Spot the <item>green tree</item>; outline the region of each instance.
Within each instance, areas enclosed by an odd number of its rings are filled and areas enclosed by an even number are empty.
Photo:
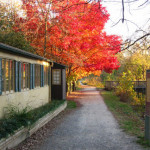
[[[30,44],[26,39],[26,38],[21,32],[17,32],[13,31],[13,27],[16,14],[16,11],[14,11],[18,8],[11,7],[10,4],[4,3],[0,3],[0,42],[6,44],[28,51],[33,52],[34,54],[34,50]]]

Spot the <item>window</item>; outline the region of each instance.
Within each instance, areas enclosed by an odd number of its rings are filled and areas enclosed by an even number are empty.
[[[5,90],[5,86],[4,88],[5,82],[5,59],[2,59],[2,92],[6,91]]]
[[[48,66],[44,66],[44,85],[48,85],[48,68],[49,70]]]
[[[14,70],[15,66],[14,68],[14,61],[12,60],[10,60],[10,90],[14,90],[14,77],[15,79],[14,72],[15,74]]]
[[[60,85],[61,83],[61,70],[59,69],[53,69],[52,72],[52,83],[55,85]]]
[[[30,76],[29,71],[29,64],[27,63],[21,63],[21,89],[28,89],[29,87],[29,74]]]
[[[9,64],[10,66],[9,61],[10,60],[6,60],[5,74],[5,83],[6,91],[9,91],[9,85],[10,73],[9,66],[10,68]]]
[[[14,91],[14,61],[12,60],[6,59],[2,59],[2,92],[13,91]]]
[[[40,83],[41,79],[40,78],[41,72],[40,74],[41,69],[40,65],[36,64],[35,65],[35,87],[40,87]]]

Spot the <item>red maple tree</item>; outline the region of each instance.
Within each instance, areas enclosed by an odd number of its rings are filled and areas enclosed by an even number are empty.
[[[115,55],[117,53],[120,51],[120,47],[121,41],[120,37],[113,35],[107,35],[104,29],[105,23],[109,20],[109,15],[104,7],[98,2],[91,2],[89,3],[83,0],[27,0],[22,0],[23,4],[22,8],[26,14],[25,17],[18,17],[18,18],[14,26],[14,30],[23,32],[31,43],[32,46],[36,48],[38,54],[43,55],[58,62],[66,64],[70,69],[69,73],[72,72],[79,72],[81,69],[88,72],[93,72],[99,70],[104,70],[107,72],[111,72],[119,67],[119,63]]]

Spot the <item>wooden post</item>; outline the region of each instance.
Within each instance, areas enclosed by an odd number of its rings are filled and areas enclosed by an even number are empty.
[[[145,122],[145,139],[149,141],[150,144],[150,70],[147,70],[146,75],[146,82],[147,80],[146,87],[146,107]]]

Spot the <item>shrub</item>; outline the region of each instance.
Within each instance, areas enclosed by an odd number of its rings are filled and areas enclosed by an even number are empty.
[[[133,79],[130,71],[126,72],[128,73],[123,73],[123,75],[119,77],[119,84],[116,89],[115,94],[116,92],[116,95],[120,97],[120,101],[125,102],[129,102],[136,110],[137,111],[139,112],[142,117],[144,116],[145,102],[145,96],[142,94],[138,94],[134,91],[133,86]]]
[[[39,119],[48,113],[54,110],[66,101],[64,100],[55,100],[50,103],[44,105],[38,108],[31,110],[31,108],[27,106],[27,107],[21,109],[18,107],[13,105],[9,105],[6,109],[5,107],[5,116],[4,118],[0,120],[0,139],[3,138],[7,137],[9,135],[14,133],[14,131],[15,131],[22,127],[25,127],[34,123]]]
[[[132,78],[131,73],[129,70],[128,73],[124,73],[123,71],[122,77],[121,75],[118,80],[119,82],[118,86],[117,87],[115,93],[116,91],[116,95],[120,96],[120,100],[124,102],[130,102],[134,99],[136,98],[136,93],[133,88],[133,82],[132,84],[133,79]]]

